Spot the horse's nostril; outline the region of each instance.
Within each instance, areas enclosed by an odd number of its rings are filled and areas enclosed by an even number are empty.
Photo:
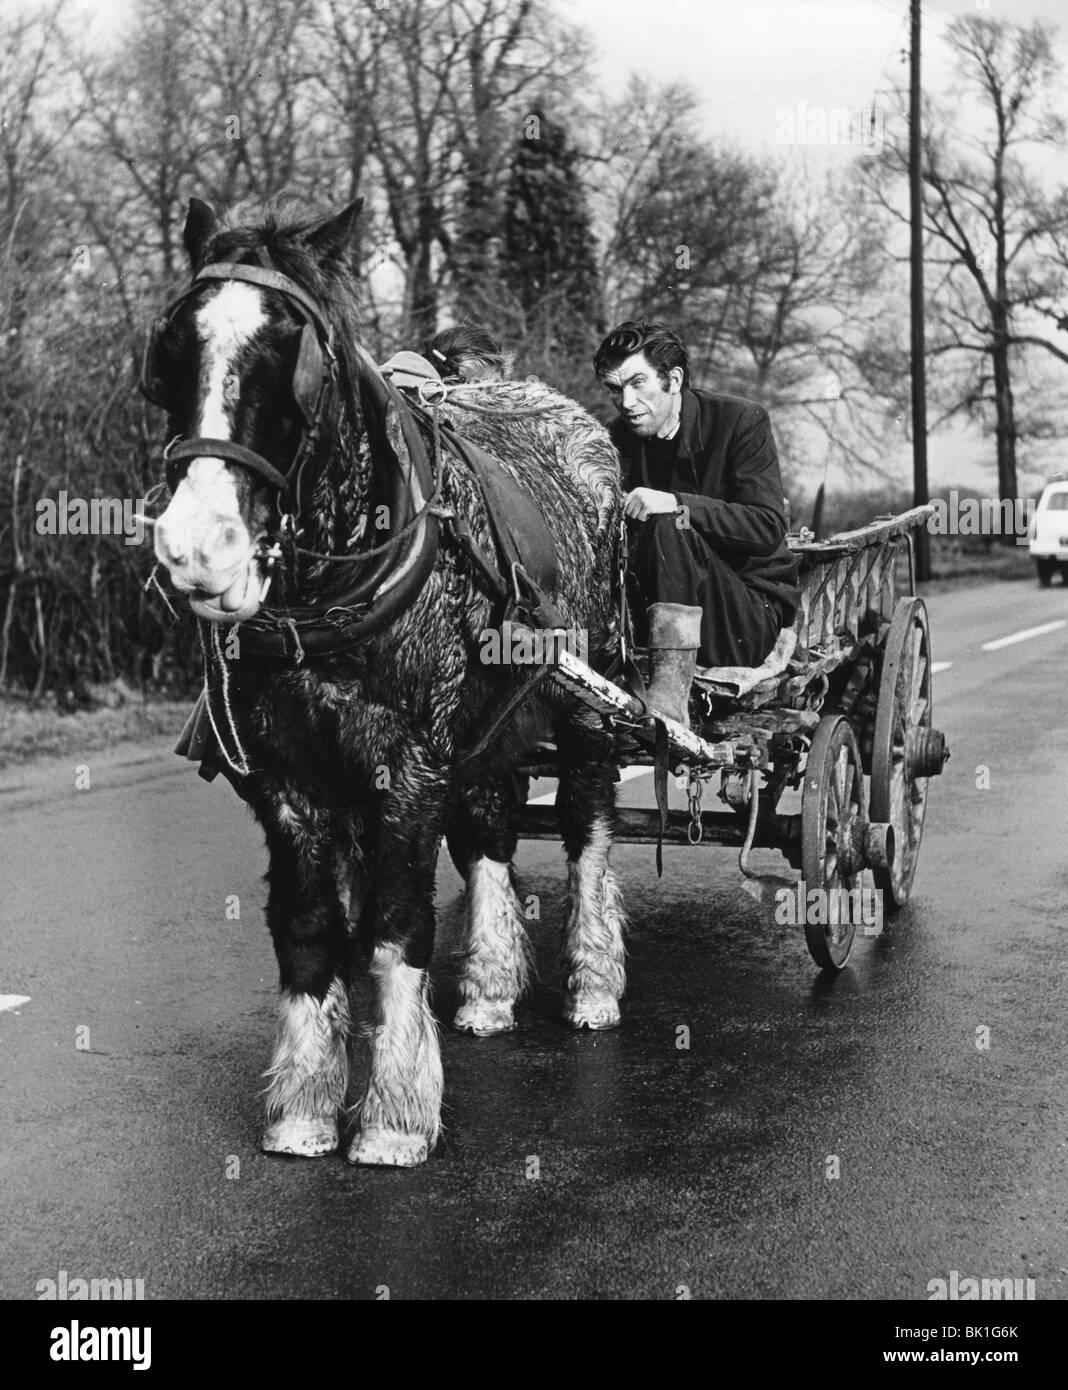
[[[231,525],[227,525],[223,528],[222,537],[222,542],[224,546],[231,547],[237,544],[239,537],[238,527]]]
[[[187,563],[188,555],[184,547],[176,541],[161,527],[157,527],[156,536],[158,544],[159,557],[165,561],[169,566],[180,566]]]

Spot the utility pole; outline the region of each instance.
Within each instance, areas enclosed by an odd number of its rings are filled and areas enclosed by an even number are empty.
[[[911,383],[914,489],[914,506],[920,506],[928,502],[924,293],[921,113],[921,0],[910,0],[910,93],[909,148],[911,306]],[[925,581],[930,578],[929,533],[924,526],[915,533],[916,578]]]

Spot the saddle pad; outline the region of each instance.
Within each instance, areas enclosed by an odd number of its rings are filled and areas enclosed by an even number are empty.
[[[506,578],[514,559],[519,559],[533,581],[551,598],[557,594],[558,567],[555,543],[540,507],[497,458],[457,433],[448,422],[442,422],[442,437],[471,467],[481,487],[496,541],[504,563]]]
[[[695,679],[723,694],[736,698],[746,694],[763,682],[784,672],[796,646],[797,633],[793,625],[781,630],[774,646],[762,664],[757,668],[735,667],[698,667],[695,673]]]
[[[436,368],[425,358],[413,351],[402,351],[395,354],[379,367],[382,374],[389,377],[396,386],[416,391],[424,381],[441,382],[441,377]]]

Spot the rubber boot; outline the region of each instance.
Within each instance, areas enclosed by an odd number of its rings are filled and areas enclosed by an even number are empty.
[[[650,677],[647,690],[647,706],[650,711],[668,718],[689,728],[688,703],[699,647],[703,612],[700,607],[661,602],[648,606]]]

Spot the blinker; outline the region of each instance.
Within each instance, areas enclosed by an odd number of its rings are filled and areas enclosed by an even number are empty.
[[[171,412],[176,402],[167,385],[161,362],[161,341],[187,299],[202,288],[204,280],[238,280],[275,290],[283,295],[304,321],[291,386],[294,400],[303,417],[306,427],[287,474],[283,474],[259,454],[229,440],[173,440],[164,453],[166,476],[172,495],[192,458],[205,455],[220,457],[248,468],[282,492],[288,491],[291,479],[295,481],[311,448],[325,401],[326,388],[333,371],[334,356],[331,343],[331,327],[316,302],[307,293],[268,263],[261,267],[224,262],[204,266],[191,285],[171,302],[164,314],[153,322],[146,340],[139,385],[140,393],[151,403]]]
[[[312,323],[305,323],[301,336],[299,351],[293,377],[292,387],[294,398],[309,427],[314,426],[319,395],[323,379],[323,355],[317,331]]]

